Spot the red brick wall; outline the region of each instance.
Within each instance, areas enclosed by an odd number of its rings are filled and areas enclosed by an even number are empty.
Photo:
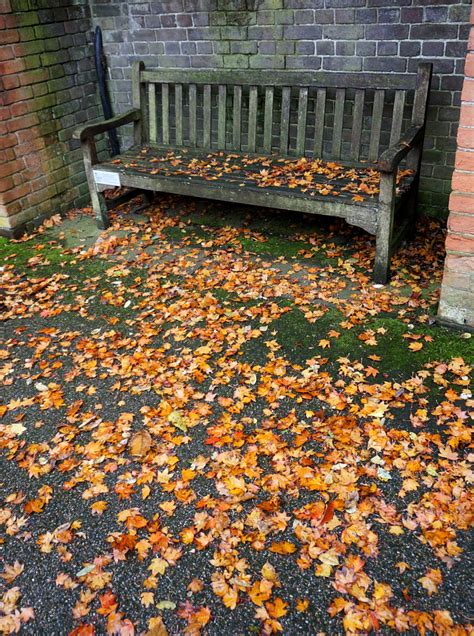
[[[471,29],[465,66],[465,76],[461,98],[461,107],[460,124],[458,132],[454,174],[452,180],[452,191],[449,202],[450,214],[448,220],[448,231],[446,243],[446,257],[439,310],[440,319],[449,322],[474,327],[474,5],[471,12]]]
[[[0,235],[16,235],[32,220],[63,211],[88,200],[80,150],[71,139],[73,129],[80,123],[99,116],[90,43],[91,33],[90,10],[87,0],[79,0],[73,4],[68,0],[57,0],[52,4],[45,0],[0,0]]]

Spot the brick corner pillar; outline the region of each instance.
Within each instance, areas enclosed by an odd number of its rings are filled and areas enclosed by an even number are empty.
[[[467,327],[474,328],[474,5],[471,12],[471,29],[465,65],[465,75],[461,99],[460,125],[458,130],[455,169],[452,180],[452,190],[449,202],[448,232],[446,242],[446,256],[438,315],[440,322]]]
[[[46,0],[0,0],[0,236],[15,237],[47,217],[87,202],[88,192],[79,143],[71,138],[74,128],[84,122],[95,118],[99,115],[91,41],[91,25],[89,0],[61,0],[51,3]]]

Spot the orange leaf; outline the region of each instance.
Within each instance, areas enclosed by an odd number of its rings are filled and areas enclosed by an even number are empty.
[[[293,543],[286,541],[281,542],[274,542],[270,547],[270,551],[280,554],[284,555],[291,554],[295,552],[297,548]]]
[[[141,430],[134,434],[130,440],[129,445],[130,454],[136,457],[144,457],[147,453],[151,447],[152,439],[150,433],[146,430]]]

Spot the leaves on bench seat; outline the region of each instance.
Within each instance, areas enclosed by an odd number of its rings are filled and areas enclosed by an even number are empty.
[[[242,187],[275,188],[294,191],[295,195],[313,196],[317,195],[350,198],[355,202],[364,202],[377,196],[379,192],[380,172],[371,166],[347,166],[340,163],[303,157],[295,159],[250,154],[228,153],[222,151],[212,152],[197,152],[144,146],[132,149],[110,163],[120,167],[126,172],[130,171],[165,177],[186,178],[198,178],[207,181],[221,180]],[[414,171],[410,170],[399,170],[397,177],[398,188],[403,189],[407,186]]]

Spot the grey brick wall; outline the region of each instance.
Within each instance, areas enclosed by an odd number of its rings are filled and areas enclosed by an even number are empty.
[[[451,174],[453,169],[465,53],[469,29],[470,0],[257,0],[154,0],[131,2],[104,0],[90,0],[93,24],[102,26],[110,70],[112,95],[117,113],[124,110],[130,105],[130,65],[134,59],[143,59],[148,67],[311,69],[329,71],[414,72],[420,60],[434,62],[434,71],[420,200],[423,209],[432,215],[447,216]]]

